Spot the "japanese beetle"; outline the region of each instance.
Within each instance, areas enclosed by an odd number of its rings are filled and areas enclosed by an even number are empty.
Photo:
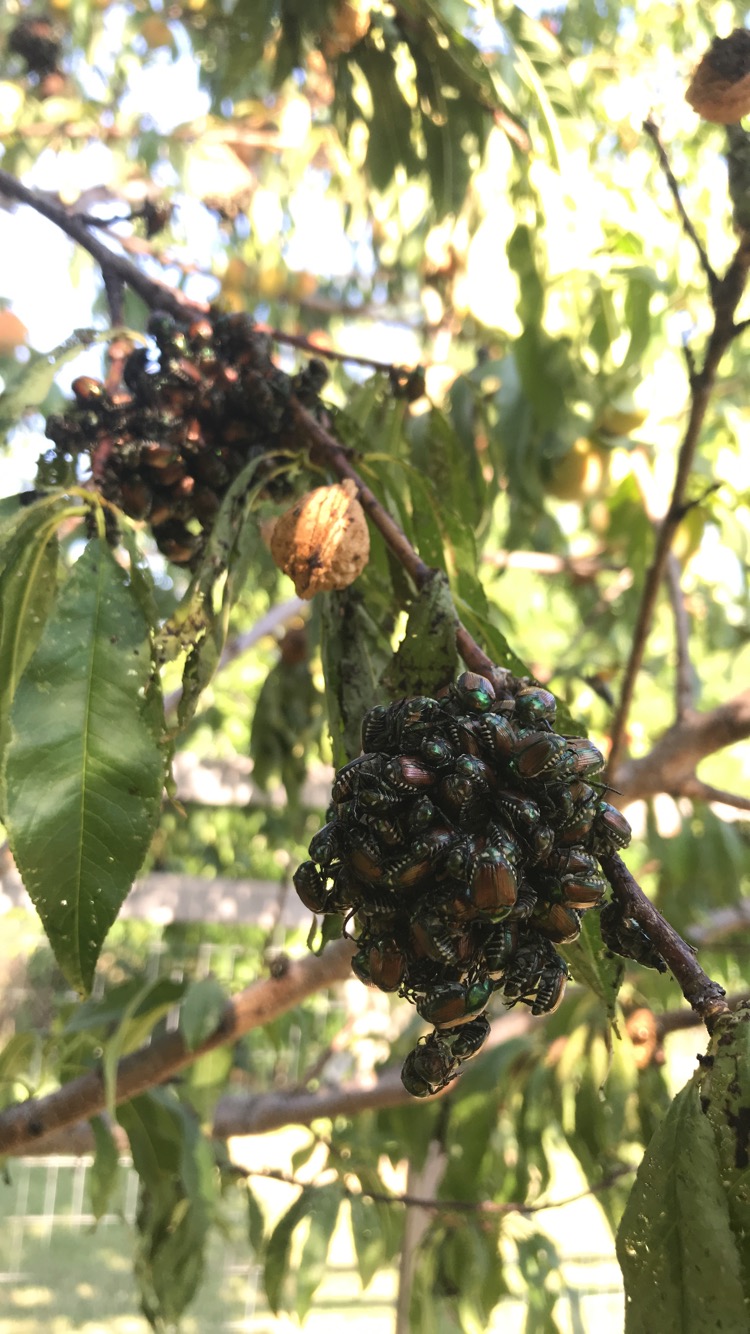
[[[398,755],[387,760],[383,768],[383,778],[397,793],[409,793],[433,786],[436,781],[436,774],[422,763],[419,757],[410,755]]]
[[[79,405],[100,414],[113,407],[112,400],[103,383],[92,377],[84,375],[76,378],[71,384],[71,388]]]
[[[445,737],[426,736],[420,742],[418,748],[420,757],[432,768],[439,772],[447,768],[453,764],[455,759],[455,750],[453,746]]]
[[[450,694],[452,698],[460,707],[482,714],[490,711],[495,701],[496,696],[494,687],[489,679],[476,673],[467,671],[461,674],[456,681],[450,688]]]
[[[549,942],[535,931],[527,928],[521,939],[506,971],[501,991],[508,1003],[513,1005],[520,1001],[530,1002],[534,998],[538,982],[545,968],[558,957]]]
[[[533,731],[518,741],[515,754],[509,761],[509,767],[521,780],[538,779],[543,782],[552,781],[564,772],[567,756],[567,745],[565,739],[552,732],[537,732]]]
[[[602,909],[599,918],[602,940],[612,953],[631,959],[646,967],[652,968],[661,973],[667,972],[667,965],[645,932],[634,918],[625,915],[617,902],[611,902]]]
[[[442,705],[435,699],[425,696],[416,696],[401,702],[399,715],[396,724],[399,744],[405,747],[419,745],[437,730],[445,715]]]
[[[482,947],[482,956],[484,965],[491,980],[496,981],[500,980],[504,975],[506,968],[513,956],[517,947],[519,936],[519,927],[515,922],[503,921],[494,924],[492,930],[485,940]]]
[[[561,903],[553,903],[547,905],[534,916],[534,926],[549,939],[558,944],[570,943],[579,937],[581,929],[581,923],[580,914],[573,908]]]
[[[557,895],[563,904],[574,909],[585,910],[598,906],[602,902],[607,890],[607,882],[601,875],[595,874],[584,875],[580,874],[564,875],[559,883]]]
[[[491,919],[505,917],[516,903],[517,895],[517,881],[513,870],[500,851],[492,847],[486,847],[471,856],[469,860],[468,883],[466,894],[468,901],[477,912]]]
[[[628,845],[633,834],[628,822],[619,810],[606,801],[599,801],[591,830],[590,846],[600,854],[610,854]]]
[[[363,716],[361,727],[361,738],[362,750],[366,752],[387,751],[396,745],[398,740],[394,722],[394,706],[377,705],[372,708]]]
[[[455,1078],[458,1072],[460,1062],[452,1056],[449,1049],[428,1039],[423,1039],[407,1056],[402,1066],[401,1079],[406,1091],[416,1097],[426,1097],[438,1092]]]
[[[435,987],[430,994],[418,1002],[416,1008],[422,1018],[440,1028],[457,1026],[466,1023],[486,1007],[492,992],[492,984],[488,977],[469,984],[460,982],[446,982]]]
[[[569,977],[569,971],[566,964],[559,956],[555,955],[544,967],[536,987],[536,996],[531,1009],[532,1015],[539,1015],[545,1013],[552,1013],[557,1009],[563,998],[567,981]]]
[[[462,1063],[474,1057],[480,1050],[490,1032],[490,1023],[483,1013],[461,1027],[449,1030],[438,1030],[433,1036],[442,1047],[448,1050],[453,1057]]]
[[[514,710],[516,718],[525,726],[534,726],[541,722],[554,723],[556,711],[556,701],[554,696],[551,692],[540,687],[524,687],[516,693],[514,703]]]
[[[407,819],[407,824],[410,832],[420,834],[429,830],[433,825],[437,825],[445,819],[442,812],[434,804],[428,796],[420,797],[411,805]]]
[[[506,790],[499,790],[494,793],[494,802],[500,812],[506,819],[513,829],[525,834],[539,824],[541,817],[540,807],[533,801]]]
[[[398,990],[404,977],[406,969],[406,957],[394,938],[384,937],[374,941],[369,947],[369,973],[373,983],[381,990],[386,992]]]
[[[457,929],[455,922],[446,920],[436,908],[421,908],[415,914],[410,924],[410,942],[418,957],[426,957],[446,964],[452,967],[468,966],[475,951],[474,941],[469,931]]]
[[[567,759],[566,764],[566,771],[582,779],[590,778],[603,771],[605,764],[605,758],[595,745],[587,738],[572,737],[567,739],[566,744]]]
[[[302,863],[293,874],[293,882],[297,893],[304,906],[314,913],[326,913],[328,909],[329,896],[326,889],[326,880],[321,874],[313,861],[308,860]]]
[[[518,734],[510,719],[499,713],[491,712],[483,716],[480,722],[478,730],[486,752],[492,758],[506,759],[514,754],[518,743]]]
[[[327,867],[344,853],[348,842],[344,827],[340,821],[334,819],[327,823],[315,834],[310,842],[308,850],[312,859],[323,867]]]

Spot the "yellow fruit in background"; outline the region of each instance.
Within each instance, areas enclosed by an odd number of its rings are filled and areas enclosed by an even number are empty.
[[[0,310],[0,355],[7,355],[11,353],[19,346],[24,344],[28,336],[28,330],[19,318],[9,310]]]
[[[258,273],[255,282],[255,290],[259,296],[268,299],[272,299],[280,295],[287,288],[288,276],[287,270],[281,264],[263,269]]]
[[[250,268],[243,260],[236,256],[229,260],[222,281],[222,287],[223,291],[247,289],[250,278]]]
[[[49,0],[49,4],[50,8],[58,12],[64,12],[68,10],[70,6],[71,0]]]
[[[603,407],[596,421],[596,428],[608,434],[622,436],[629,435],[643,424],[648,416],[648,410],[639,408],[632,393],[619,395]]]
[[[545,484],[546,492],[556,498],[565,501],[574,501],[586,499],[598,493],[605,482],[608,468],[608,452],[586,437],[579,437],[566,455],[551,462]]]
[[[173,40],[172,34],[166,22],[156,14],[146,17],[140,29],[140,34],[150,50],[172,45]]]
[[[686,564],[699,548],[703,537],[706,521],[706,515],[698,506],[694,506],[687,510],[678,527],[675,536],[672,551],[682,565]]]

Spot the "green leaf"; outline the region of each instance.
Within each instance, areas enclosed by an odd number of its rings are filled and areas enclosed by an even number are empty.
[[[446,574],[436,570],[413,600],[403,640],[383,675],[382,682],[395,699],[420,694],[431,695],[454,679],[459,664],[455,637],[457,617]]]
[[[184,992],[186,984],[168,977],[162,977],[145,984],[141,974],[109,989],[101,999],[89,999],[74,1005],[66,1019],[63,1031],[65,1035],[81,1032],[92,1032],[97,1035],[103,1031],[114,1031],[122,1022],[126,1012],[140,1021],[158,1010],[157,1018],[178,1003]]]
[[[387,1252],[381,1218],[381,1212],[384,1206],[378,1206],[375,1202],[353,1194],[349,1199],[351,1214],[352,1234],[355,1248],[360,1279],[363,1289],[368,1287],[375,1274],[387,1261]]]
[[[88,1186],[92,1211],[97,1222],[106,1214],[116,1185],[119,1173],[119,1153],[112,1133],[107,1123],[99,1116],[91,1118],[90,1124],[95,1144],[94,1157],[88,1177]]]
[[[123,1057],[143,1044],[161,1018],[165,1017],[183,995],[185,984],[167,977],[163,977],[140,985],[125,1005],[114,1033],[105,1043],[102,1064],[108,1112],[114,1116],[117,1074],[119,1062]]]
[[[30,1032],[17,1032],[9,1040],[0,1053],[0,1104],[4,1106],[13,1099],[14,1087],[17,1082],[28,1086],[29,1074],[40,1040],[37,1034]]]
[[[260,1258],[265,1244],[265,1220],[263,1212],[248,1181],[246,1188],[248,1215],[248,1239],[256,1257]]]
[[[617,1252],[626,1284],[626,1334],[704,1334],[708,1330],[721,1330],[723,1334],[745,1334],[748,1327],[748,1307],[743,1293],[738,1240],[732,1230],[723,1172],[710,1122],[702,1112],[697,1084],[693,1080],[677,1096],[647,1150],[626,1207],[617,1238]]]
[[[40,639],[56,593],[57,549],[55,530],[62,518],[71,513],[81,513],[80,507],[72,507],[68,497],[57,497],[18,511],[0,525],[0,772],[9,734],[9,715],[18,682]]]
[[[340,1186],[336,1183],[315,1188],[313,1203],[310,1213],[310,1225],[297,1268],[297,1280],[295,1302],[295,1309],[298,1319],[302,1321],[310,1308],[313,1296],[324,1276],[329,1248],[343,1198]]]
[[[191,983],[180,1009],[179,1027],[189,1049],[193,1050],[215,1031],[220,1021],[226,1005],[226,997],[223,987],[215,978],[207,977]]]
[[[314,1191],[305,1189],[276,1225],[267,1243],[264,1274],[264,1286],[268,1302],[274,1314],[278,1314],[282,1304],[282,1291],[289,1268],[291,1243],[294,1231],[314,1206]]]
[[[160,1089],[144,1094],[119,1108],[118,1117],[129,1137],[134,1166],[140,1177],[136,1227],[138,1237],[135,1265],[144,1315],[155,1331],[176,1325],[203,1278],[206,1242],[216,1188],[216,1176],[212,1152],[192,1113],[180,1103],[173,1089]]]
[[[155,688],[148,628],[127,577],[103,541],[91,540],[72,572],[17,689],[11,714],[12,735],[6,752],[5,777],[8,837],[23,881],[39,913],[58,962],[71,984],[85,991],[90,988],[99,951],[147,851],[159,811],[164,778],[164,757],[149,717],[149,692]]]

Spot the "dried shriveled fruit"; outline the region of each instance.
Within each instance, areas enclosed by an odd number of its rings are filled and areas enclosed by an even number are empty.
[[[356,496],[355,484],[347,479],[340,484],[317,488],[305,495],[277,520],[270,541],[271,553],[276,564],[293,579],[298,596],[308,600],[319,592],[346,588],[357,578],[369,560],[369,534],[364,512]]]
[[[736,28],[727,38],[716,38],[695,70],[686,94],[686,100],[702,118],[713,123],[732,124],[739,122],[750,110],[750,31]]]

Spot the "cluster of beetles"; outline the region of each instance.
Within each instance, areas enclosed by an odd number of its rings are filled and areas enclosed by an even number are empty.
[[[191,565],[231,483],[248,463],[255,461],[272,494],[283,493],[285,485],[279,451],[284,449],[291,426],[289,407],[292,396],[315,412],[319,409],[318,393],[327,377],[326,367],[317,358],[292,377],[271,362],[269,340],[244,313],[199,318],[186,327],[160,311],[152,315],[148,328],[154,346],[134,348],[124,360],[122,392],[111,392],[94,377],[80,376],[72,384],[75,402],[65,414],[49,416],[45,433],[55,443],[54,458],[64,464],[88,453],[94,487],[132,518],[148,522],[159,550],[174,563]]]
[[[602,906],[607,888],[598,859],[627,845],[632,831],[621,813],[607,801],[599,782],[605,758],[589,739],[559,735],[554,729],[556,698],[542,687],[512,679],[506,692],[475,672],[464,672],[440,698],[419,696],[372,708],[362,722],[362,753],[336,772],[327,822],[309,844],[310,859],[298,867],[293,880],[301,901],[314,913],[343,915],[345,933],[357,943],[352,969],[363,982],[406,997],[431,1029],[405,1058],[401,1077],[408,1092],[418,1097],[436,1093],[456,1077],[462,1064],[478,1052],[490,1031],[485,1011],[492,993],[499,992],[506,1005],[525,1003],[535,1015],[553,1011],[562,1000],[569,970],[554,946],[576,940],[584,911]],[[647,958],[648,940],[611,903],[603,909],[603,935],[613,949],[661,967],[661,960]]]

